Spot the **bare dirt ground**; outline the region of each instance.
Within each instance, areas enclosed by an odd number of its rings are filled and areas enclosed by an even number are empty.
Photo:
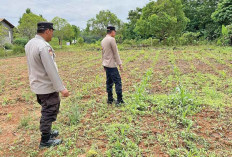
[[[0,97],[0,156],[44,156],[45,150],[38,150],[38,145],[40,137],[39,129],[40,107],[36,102],[35,95],[30,92],[28,78],[26,58],[24,57],[0,59],[0,75],[2,79]],[[61,52],[57,54],[57,61],[61,75],[66,85],[72,89],[79,88],[83,88],[83,84],[88,84],[99,79],[100,85],[92,88],[87,86],[87,92],[83,94],[79,103],[90,104],[92,98],[97,103],[105,103],[105,74],[98,58],[88,61],[94,53],[91,52],[91,56],[81,54]],[[222,150],[230,151],[232,147],[232,126],[231,122],[232,112],[232,108],[228,106],[222,108],[212,107],[209,105],[205,105],[202,110],[191,118],[194,122],[193,131],[196,135],[205,139],[209,144],[209,150],[218,155],[224,154]],[[168,80],[169,75],[174,75],[172,65],[168,57],[163,52],[154,66],[151,59],[146,62],[140,62],[145,55],[141,55],[136,59],[126,64],[126,72],[121,73],[124,91],[129,94],[133,91],[133,85],[141,81],[143,75],[148,68],[153,68],[153,76],[151,80],[151,94],[169,94],[178,83],[174,80]],[[97,128],[95,133],[90,131],[96,126],[103,124],[110,124],[113,122],[121,122],[124,113],[120,109],[110,114],[105,112],[105,117],[101,117],[101,121],[94,122],[96,118],[100,119],[97,115],[102,113],[98,113],[99,107],[90,107],[83,110],[83,115],[80,122],[82,126],[78,129],[77,140],[73,147],[81,150],[84,147],[87,151],[94,143],[103,154],[107,151],[109,142],[108,138],[106,134],[99,134],[105,130]],[[156,115],[138,115],[138,120],[132,120],[133,126],[139,127],[142,131],[140,143],[138,145],[141,150],[151,150],[147,152],[143,151],[143,156],[169,156],[167,152],[157,138],[149,142],[149,137],[155,137],[170,129],[166,120],[159,119],[166,116],[157,113]],[[223,70],[230,74],[232,71],[228,64],[223,65],[207,57],[206,60],[211,62],[217,68],[216,70],[211,66],[199,59],[193,58],[190,62],[183,59],[176,59],[176,65],[179,69],[182,76],[196,73],[209,74],[219,77],[217,70]],[[25,129],[21,127],[23,120],[27,117],[31,118],[29,127]],[[86,156],[86,152],[79,151],[78,156]],[[114,106],[109,106],[108,110],[114,110]],[[30,149],[30,154],[24,151]],[[195,72],[191,66],[192,64],[195,68]],[[167,78],[167,82],[161,82]],[[174,53],[177,55],[181,55],[181,53]],[[126,54],[122,54],[125,58],[126,58]],[[100,77],[95,77],[97,73]],[[66,117],[61,117],[64,121]],[[85,91],[84,88],[79,91]],[[180,127],[179,131],[183,130]]]

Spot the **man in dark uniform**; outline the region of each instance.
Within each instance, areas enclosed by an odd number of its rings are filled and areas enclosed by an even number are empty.
[[[53,34],[53,23],[47,22],[41,22],[37,24],[37,35],[32,39],[28,42],[25,48],[27,59],[29,74],[30,86],[32,91],[36,94],[38,103],[42,106],[41,113],[42,115],[40,121],[40,127],[41,135],[40,148],[54,146],[59,144],[63,141],[59,139],[54,138],[58,136],[59,132],[51,130],[52,122],[56,121],[57,115],[59,111],[60,101],[59,92],[61,92],[62,96],[67,97],[69,96],[69,92],[64,86],[60,77],[58,73],[58,69],[55,60],[55,54],[53,49],[48,42],[50,42],[52,38]]]
[[[123,72],[122,62],[119,55],[117,46],[115,38],[116,32],[115,27],[113,26],[108,26],[107,29],[107,33],[106,37],[102,40],[101,44],[102,48],[102,65],[103,65],[106,72],[106,80],[107,78],[106,84],[108,96],[107,104],[112,104],[114,100],[113,98],[113,94],[112,89],[113,84],[115,84],[116,93],[117,95],[117,99],[116,104],[124,103],[123,99],[122,90],[122,84],[121,79],[117,66],[119,66],[121,72],[122,70]]]

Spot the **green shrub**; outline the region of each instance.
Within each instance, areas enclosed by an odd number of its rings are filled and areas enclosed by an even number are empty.
[[[7,44],[4,44],[5,49],[10,50],[13,48],[13,45],[9,43],[5,43]]]
[[[13,48],[13,53],[16,54],[25,53],[25,51],[24,47],[17,45],[16,44]]]
[[[5,52],[3,48],[0,48],[0,57],[4,57],[5,56]]]
[[[222,25],[222,29],[221,31],[222,35],[221,36],[217,41],[217,45],[221,46],[225,46],[232,45],[232,25],[230,25],[226,26]]]
[[[200,35],[200,32],[196,33],[192,32],[187,32],[183,34],[179,39],[180,44],[183,45],[196,44]]]
[[[84,39],[81,37],[80,36],[77,40],[77,42],[79,45],[83,45],[84,43]]]
[[[137,41],[132,39],[131,40],[127,39],[123,41],[123,44],[130,45],[137,45]]]
[[[170,46],[178,44],[177,43],[177,42],[176,38],[172,37],[169,37],[165,40],[164,41],[165,45]]]
[[[28,40],[29,39],[23,38],[16,38],[13,43],[14,44],[21,46],[23,46],[23,47],[27,44]]]

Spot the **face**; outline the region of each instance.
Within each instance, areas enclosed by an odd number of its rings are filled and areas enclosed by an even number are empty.
[[[53,36],[53,29],[48,29],[47,31],[46,29],[47,42],[51,41]]]
[[[115,37],[116,35],[116,31],[112,31],[110,35],[112,36],[110,37]]]

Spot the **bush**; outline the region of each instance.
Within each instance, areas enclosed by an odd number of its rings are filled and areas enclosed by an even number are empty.
[[[84,39],[81,37],[80,36],[77,40],[77,42],[79,45],[83,45],[84,43]]]
[[[13,45],[9,43],[5,43],[7,44],[4,44],[5,49],[10,50],[13,48]]]
[[[221,37],[217,40],[217,45],[224,46],[232,45],[232,25],[225,26],[223,25],[222,24],[222,28],[221,32],[222,30],[221,34],[222,33]]]
[[[16,54],[25,53],[25,51],[24,47],[17,45],[16,44],[13,48],[13,53]]]
[[[137,41],[132,39],[131,40],[127,39],[123,41],[123,44],[130,45],[130,46],[135,45],[137,45]]]
[[[13,43],[14,44],[24,47],[26,45],[28,41],[28,39],[24,38],[16,38]]]
[[[0,57],[4,57],[5,56],[5,52],[3,48],[0,48]]]
[[[183,34],[179,39],[180,44],[183,45],[196,44],[200,35],[200,32],[196,33],[192,32],[187,32]]]

